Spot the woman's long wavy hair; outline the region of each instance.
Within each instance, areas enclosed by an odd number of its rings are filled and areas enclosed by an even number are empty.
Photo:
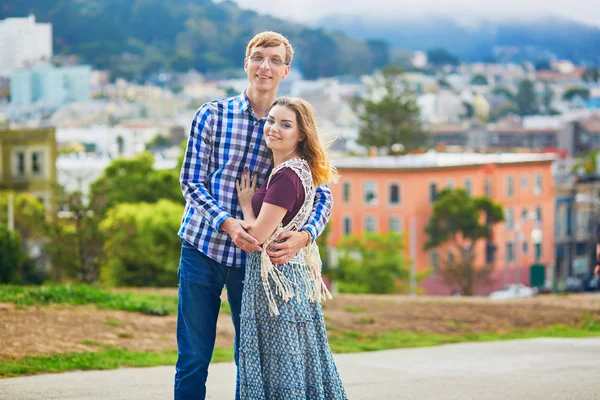
[[[318,133],[316,125],[316,116],[313,107],[306,101],[300,98],[286,97],[282,97],[275,100],[270,109],[277,105],[287,107],[295,113],[300,135],[305,138],[298,143],[298,154],[308,162],[315,187],[324,184],[337,182],[339,176],[335,167],[331,164],[326,152],[326,146],[321,140]]]

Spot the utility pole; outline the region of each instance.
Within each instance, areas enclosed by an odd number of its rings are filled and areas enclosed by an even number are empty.
[[[8,198],[8,227],[9,231],[13,231],[14,229],[14,193],[10,192],[9,191]]]
[[[416,296],[416,291],[417,287],[416,280],[416,237],[417,233],[416,222],[416,218],[412,217],[410,224],[410,256],[411,260],[410,271],[410,296],[412,297]]]

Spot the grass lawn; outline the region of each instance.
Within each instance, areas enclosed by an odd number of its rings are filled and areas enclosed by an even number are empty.
[[[177,357],[174,339],[174,317],[177,307],[176,294],[156,294],[150,289],[113,291],[82,285],[56,285],[36,287],[23,287],[11,285],[0,285],[0,303],[14,303],[13,307],[4,312],[5,330],[0,332],[0,342],[6,341],[5,350],[12,344],[13,351],[0,352],[0,378],[43,373],[53,373],[76,370],[97,370],[124,367],[147,367],[161,365],[174,365]],[[595,298],[550,297],[502,303],[473,299],[407,299],[399,297],[345,295],[325,304],[325,318],[328,328],[330,345],[335,354],[431,346],[455,343],[537,338],[541,337],[570,338],[600,337],[600,315]],[[86,325],[103,333],[96,338],[81,335],[69,349],[85,349],[89,351],[64,351],[49,355],[33,354],[29,351],[21,351],[24,341],[29,340],[34,344],[42,338],[36,334],[30,339],[22,337],[33,329],[41,329],[39,317],[54,304],[63,305],[61,313],[73,314],[75,319],[71,326]],[[151,321],[152,330],[162,326],[166,335],[150,343],[149,349],[166,349],[161,351],[141,351],[132,345],[142,334],[130,320]],[[233,361],[231,342],[222,342],[222,347],[214,349],[213,362]],[[25,324],[20,336],[16,332],[12,337],[5,325]],[[52,316],[47,323],[60,333],[61,327]],[[229,303],[222,302],[221,314],[230,314]],[[102,319],[98,319],[97,325],[91,325],[91,316],[102,314]],[[52,338],[44,335],[45,344],[53,345]],[[28,313],[28,306],[42,306]],[[65,341],[61,337],[54,338],[57,344]],[[132,312],[138,314],[117,314],[123,311]],[[110,336],[114,341],[101,343]],[[97,307],[81,309],[81,305]]]

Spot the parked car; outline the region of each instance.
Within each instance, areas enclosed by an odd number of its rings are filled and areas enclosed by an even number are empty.
[[[569,276],[565,281],[565,291],[569,293],[574,293],[583,292],[585,289],[584,281],[580,277],[574,276]]]
[[[600,290],[600,278],[597,276],[591,271],[588,272],[579,276],[581,280],[582,278],[583,284],[583,290],[586,291],[595,291]]]
[[[502,300],[518,298],[527,298],[535,296],[537,293],[537,288],[533,288],[522,284],[509,284],[504,289],[496,291],[490,293],[488,297],[493,300]]]

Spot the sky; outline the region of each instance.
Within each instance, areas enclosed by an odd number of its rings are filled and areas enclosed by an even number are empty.
[[[328,15],[339,14],[362,15],[388,19],[392,16],[409,16],[420,17],[433,13],[450,16],[467,25],[481,17],[490,18],[498,17],[503,18],[532,18],[551,15],[564,17],[600,27],[600,0],[505,0],[490,2],[483,0],[404,0],[400,1],[386,0],[232,0],[243,8],[255,10],[262,14],[270,14],[278,17],[287,18],[307,23]]]

